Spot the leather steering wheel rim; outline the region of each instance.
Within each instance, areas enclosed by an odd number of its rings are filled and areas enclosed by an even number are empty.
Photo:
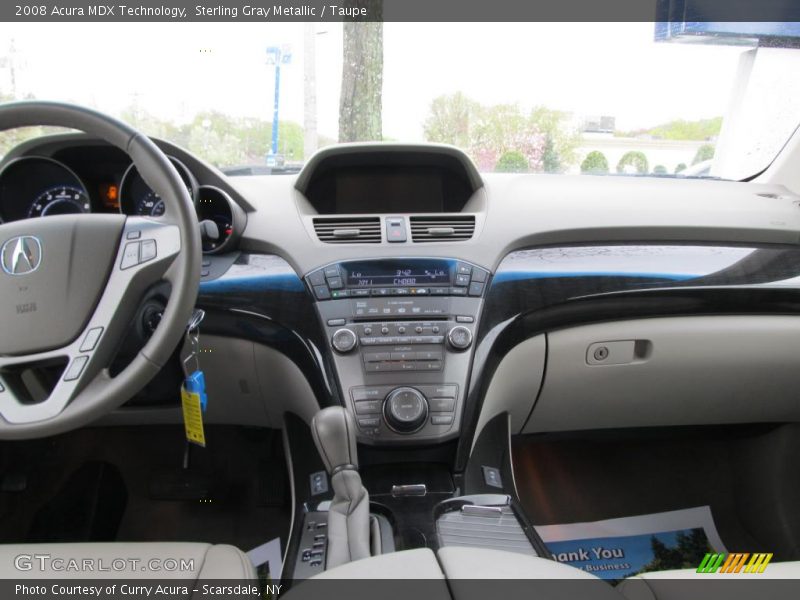
[[[0,246],[24,238],[23,245],[33,237],[45,247],[36,258],[42,262],[59,258],[47,253],[48,235],[55,236],[78,236],[89,225],[110,239],[117,235],[114,258],[94,309],[74,340],[55,348],[45,348],[16,353],[0,350],[0,439],[21,439],[49,436],[81,427],[121,406],[156,375],[172,354],[183,336],[196,301],[200,278],[201,244],[194,206],[178,173],[164,154],[149,138],[122,122],[90,109],[58,102],[25,101],[0,105],[0,131],[27,126],[51,126],[77,129],[119,148],[129,156],[145,181],[166,203],[165,217],[132,217],[105,215],[52,216],[0,224]],[[158,327],[134,359],[119,373],[112,377],[107,368],[118,346],[125,323],[120,322],[131,310],[142,290],[159,281],[169,281],[171,288],[169,300]],[[64,374],[43,404],[29,406],[15,395],[11,373],[31,361],[50,359],[62,352],[67,361]],[[18,274],[0,270],[0,289],[8,299],[25,279]],[[91,329],[102,331],[94,349],[86,351]],[[28,275],[41,288],[43,274]],[[77,379],[66,381],[70,368],[79,372]],[[38,236],[25,234],[31,228]]]

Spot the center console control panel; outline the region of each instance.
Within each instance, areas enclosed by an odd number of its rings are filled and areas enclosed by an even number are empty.
[[[478,266],[456,260],[411,258],[345,262],[317,269],[306,276],[306,282],[317,300],[316,307],[329,341],[336,371],[343,395],[357,422],[359,442],[369,444],[416,444],[443,441],[458,436],[471,362],[473,338],[476,332],[484,291],[490,273]]]

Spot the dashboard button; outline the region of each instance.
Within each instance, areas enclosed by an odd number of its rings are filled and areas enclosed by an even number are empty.
[[[436,397],[443,398],[455,398],[457,391],[457,386],[453,385],[442,385],[433,387],[432,393],[431,395]]]
[[[334,266],[332,267],[326,267],[324,270],[324,276],[329,279],[334,278],[340,277],[340,272],[338,266]]]
[[[486,284],[474,282],[469,285],[469,296],[479,296],[483,293],[484,285]]]
[[[465,286],[469,285],[470,279],[469,275],[459,274],[457,274],[454,282],[456,286]]]
[[[457,270],[457,274],[464,275],[470,275],[472,271],[472,267],[469,265],[462,263],[458,263]]]
[[[433,412],[453,412],[455,408],[455,399],[451,398],[431,398],[428,400],[430,409]]]
[[[418,357],[416,352],[401,351],[403,352],[391,352],[389,360],[417,360]]]
[[[375,288],[371,290],[371,295],[374,296],[385,296],[390,294],[390,290],[387,288]]]
[[[331,344],[335,350],[341,353],[346,353],[354,349],[358,344],[358,339],[355,333],[351,329],[343,328],[336,331],[331,338]]]
[[[370,290],[368,289],[351,289],[349,294],[353,297],[360,297],[369,296],[370,294]]]
[[[429,295],[429,290],[426,288],[411,288],[411,291],[410,289],[412,295]]]
[[[391,360],[391,353],[387,352],[374,352],[372,353],[366,353],[364,356],[364,360],[367,362],[379,362]]]
[[[382,399],[386,392],[380,388],[355,388],[351,390],[354,401],[357,402],[364,400],[378,399]]]
[[[359,418],[358,421],[359,426],[367,428],[379,427],[380,423],[380,417],[369,417],[367,418]]]
[[[454,416],[450,415],[433,415],[431,418],[431,423],[434,425],[448,425],[452,424]]]
[[[335,318],[333,319],[328,319],[327,321],[327,325],[330,326],[341,326],[345,325],[346,322],[344,318]]]
[[[370,363],[365,363],[364,368],[366,372],[387,372],[395,369],[391,368],[392,363],[386,362],[368,362]]]
[[[416,352],[416,359],[419,360],[431,361],[432,360],[443,360],[443,353],[439,350],[435,351],[420,351]]]
[[[472,281],[475,282],[484,283],[488,276],[488,272],[484,270],[479,268],[474,268],[472,275]]]
[[[356,414],[380,414],[381,412],[382,404],[381,400],[366,400],[366,401],[355,402],[355,408]]]
[[[467,294],[467,289],[464,287],[454,287],[450,288],[450,295],[461,296],[466,296]]]
[[[448,295],[449,293],[449,288],[447,287],[433,287],[435,288],[430,288],[430,291],[431,295]]]
[[[314,291],[317,299],[321,300],[325,300],[330,299],[330,292],[326,286],[314,286]]]
[[[334,299],[349,297],[349,291],[345,289],[341,289],[337,290],[333,290],[331,293],[331,297]]]
[[[421,371],[436,371],[441,370],[442,366],[442,361],[418,361],[416,364],[416,370]]]
[[[456,317],[456,322],[461,323],[473,323],[475,318],[471,316],[459,315],[457,316]]]
[[[328,284],[331,289],[339,289],[343,288],[343,282],[341,278],[342,277],[329,277],[328,280]]]
[[[308,276],[308,280],[311,284],[313,286],[321,285],[325,285],[325,281],[324,272],[320,270],[312,272]]]
[[[393,291],[394,295],[399,295],[397,296],[404,295],[409,295],[411,291],[407,288],[394,288]]]

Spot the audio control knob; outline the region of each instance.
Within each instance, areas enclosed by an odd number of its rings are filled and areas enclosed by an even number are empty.
[[[355,333],[351,329],[343,328],[338,330],[332,335],[331,342],[332,345],[335,350],[340,353],[347,353],[354,349],[358,343],[358,339]]]
[[[456,350],[465,350],[470,347],[472,340],[472,333],[466,326],[459,325],[450,329],[447,336],[448,341],[451,347]]]
[[[425,424],[428,414],[428,404],[424,395],[413,387],[399,387],[390,392],[384,402],[383,413],[388,426],[396,432],[405,434],[412,433],[418,430]]]

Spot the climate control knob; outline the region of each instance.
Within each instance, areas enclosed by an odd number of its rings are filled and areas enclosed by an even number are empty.
[[[465,350],[470,347],[472,340],[472,333],[467,327],[459,325],[450,329],[447,336],[448,341],[451,347],[456,350]]]
[[[413,387],[401,387],[393,390],[385,399],[383,408],[384,416],[388,426],[396,432],[405,434],[412,433],[418,430],[425,424],[428,414],[428,404],[424,395]]]
[[[351,329],[343,328],[338,330],[332,335],[331,342],[332,345],[335,350],[340,353],[346,353],[351,351],[358,345],[358,339],[355,333]]]

